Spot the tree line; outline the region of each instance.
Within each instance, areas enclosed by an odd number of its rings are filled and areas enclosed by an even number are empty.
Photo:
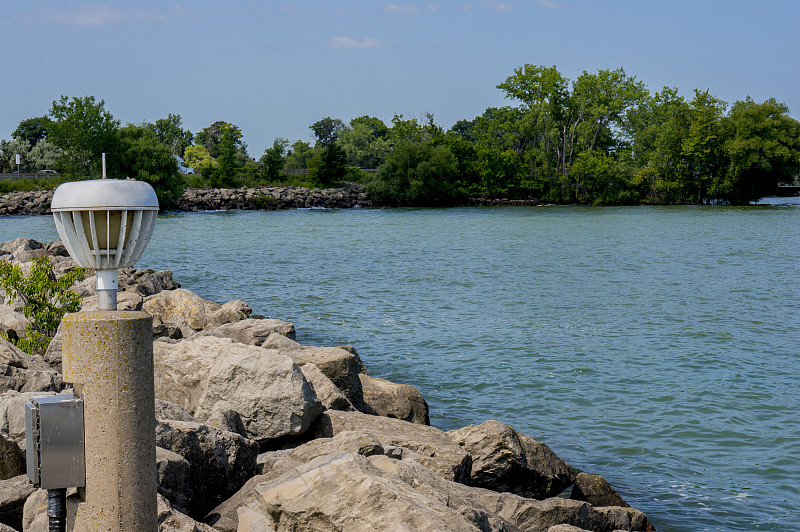
[[[194,134],[182,127],[180,114],[147,123],[123,126],[93,96],[55,100],[48,115],[22,121],[10,141],[0,141],[0,172],[12,167],[14,153],[23,153],[24,171],[43,165],[73,176],[97,176],[100,152],[107,153],[111,172],[152,182],[165,206],[180,194],[188,179],[179,173],[174,154],[201,174],[188,180],[191,185],[236,186],[236,176],[269,183],[286,180],[285,169],[306,169],[303,178],[311,186],[326,186],[347,180],[363,182],[374,200],[390,205],[447,205],[464,203],[470,198],[536,199],[543,202],[565,204],[678,204],[722,201],[741,205],[774,192],[779,183],[792,183],[800,174],[800,123],[789,115],[788,106],[771,98],[759,103],[748,97],[729,105],[706,90],[695,90],[692,99],[685,99],[676,88],[666,87],[652,95],[641,81],[619,69],[584,72],[572,81],[553,67],[524,65],[496,86],[513,105],[487,108],[481,116],[458,121],[447,130],[436,124],[432,113],[420,119],[395,115],[388,125],[376,117],[360,116],[347,122],[328,116],[309,126],[314,142],[277,138],[258,160],[248,154],[240,127],[221,120]],[[357,169],[378,169],[366,175]]]

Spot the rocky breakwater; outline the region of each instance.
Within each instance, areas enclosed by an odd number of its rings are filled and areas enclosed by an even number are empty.
[[[9,215],[34,215],[49,214],[54,190],[34,190],[32,191],[23,191],[0,194],[0,216]]]
[[[363,186],[356,184],[347,184],[338,188],[324,189],[310,189],[302,187],[262,187],[235,189],[187,189],[178,202],[177,209],[184,211],[221,210],[237,209],[256,210],[296,209],[301,208],[338,208],[371,207],[373,203],[368,198]]]
[[[247,303],[237,300],[221,304],[204,299],[174,282],[170,271],[128,270],[120,274],[119,308],[148,311],[153,317],[156,397],[159,530],[164,531],[432,531],[560,532],[653,530],[642,511],[631,508],[600,476],[578,473],[547,446],[495,420],[446,433],[428,424],[428,405],[415,387],[370,376],[356,350],[350,346],[318,347],[298,344],[292,323],[253,314]],[[32,488],[25,475],[24,402],[31,396],[66,390],[60,371],[60,343],[58,334],[45,353],[31,356],[0,339],[0,530],[47,531],[46,492]],[[60,242],[42,243],[24,238],[0,244],[0,259],[25,264],[35,256],[46,253],[54,257],[56,275],[75,267]],[[22,335],[25,321],[18,300],[1,306],[0,322],[10,333]],[[93,276],[75,286],[87,309],[97,306]],[[572,485],[571,498],[559,496]]]
[[[250,210],[266,210],[316,208],[342,208],[373,207],[373,202],[368,198],[363,186],[356,184],[347,184],[340,187],[327,189],[310,189],[302,187],[266,187],[219,189],[187,189],[178,201],[169,208],[174,210],[187,211],[223,210],[237,209]],[[52,189],[14,192],[0,195],[0,215],[34,215],[49,214],[53,193]]]

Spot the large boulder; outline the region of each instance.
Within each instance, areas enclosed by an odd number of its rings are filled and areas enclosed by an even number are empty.
[[[157,506],[158,518],[158,532],[214,532],[211,527],[203,523],[198,522],[181,512],[171,504],[166,498],[159,493]]]
[[[25,456],[17,442],[11,439],[7,434],[0,432],[0,480],[4,480],[18,476],[26,473],[26,467]]]
[[[0,522],[18,530],[22,530],[23,515],[24,505],[27,498],[36,490],[26,475],[21,475],[8,479],[0,481]]]
[[[231,338],[236,342],[251,345],[262,346],[270,334],[274,333],[290,339],[294,339],[296,334],[294,326],[292,323],[274,319],[264,318],[260,319],[254,318],[249,318],[221,325],[215,328],[210,334],[221,337]]]
[[[157,397],[177,403],[200,421],[205,421],[216,411],[233,410],[239,413],[248,437],[260,442],[285,436],[296,436],[305,432],[322,409],[312,389],[297,366],[291,359],[272,350],[235,343],[229,339],[205,336],[174,343],[154,341],[155,386]]]
[[[434,498],[424,495],[402,480],[376,466],[367,458],[352,452],[341,451],[319,457],[269,482],[255,486],[238,510],[237,532],[263,532],[268,530],[278,532],[298,530],[309,532],[328,532],[332,530],[347,530],[351,532],[382,530],[473,532],[480,530],[508,530],[508,528],[479,528],[469,519],[456,510]]]
[[[189,462],[189,484],[192,490],[192,497],[188,505],[189,515],[202,515],[235,493],[248,479],[256,474],[258,450],[258,444],[237,434],[209,427],[200,423],[169,420],[162,420],[157,423],[156,434],[156,445],[178,454]]]
[[[54,395],[54,392],[26,392],[22,393],[14,391],[8,391],[0,395],[0,432],[4,433],[10,440],[15,442],[24,452],[26,441],[25,403],[33,397],[38,396]]]
[[[326,410],[346,410],[350,411],[355,410],[354,406],[339,388],[325,375],[321,371],[314,363],[307,363],[299,367],[306,379],[313,388],[316,395]]]
[[[206,308],[206,301],[187,289],[177,289],[175,290],[163,291],[145,298],[142,309],[154,317],[158,317],[162,322],[172,323],[186,321],[190,327],[196,331],[204,329],[208,323],[208,318]]]
[[[359,376],[363,369],[363,363],[358,355],[351,351],[338,347],[322,347],[300,346],[296,346],[278,349],[280,353],[290,357],[299,366],[309,363],[315,364],[323,374],[329,378],[347,397],[355,407],[360,409],[363,404],[363,397],[361,381]]]
[[[190,463],[179,454],[156,446],[156,460],[158,487],[158,493],[168,499],[172,506],[183,512],[187,512],[193,493],[190,483]]]
[[[576,477],[571,493],[570,498],[576,500],[585,501],[595,507],[617,506],[622,507],[627,507],[629,506],[623,499],[609,484],[602,476],[581,472]]]
[[[200,331],[206,329],[212,330],[224,324],[242,320],[248,318],[252,309],[240,300],[231,301],[223,305],[203,299],[189,290],[179,288],[172,290],[165,290],[145,298],[142,309],[165,323],[180,323],[185,322],[195,331]]]
[[[356,431],[370,435],[384,444],[407,449],[409,454],[413,453],[414,458],[427,468],[448,480],[464,483],[469,483],[472,461],[472,456],[449,438],[443,431],[431,426],[416,424],[400,420],[354,412],[346,412],[329,410],[320,415],[315,431],[315,436],[331,438],[342,432],[349,431]]]
[[[41,356],[31,356],[0,337],[0,393],[11,390],[23,392],[36,391],[58,391],[64,388],[64,384],[61,375],[50,367]]]
[[[252,478],[233,496],[214,509],[204,520],[213,524],[215,529],[222,530],[235,531],[238,523],[237,514],[238,509],[256,486],[270,481],[311,461],[320,456],[341,451],[346,451],[368,456],[379,454],[390,454],[396,457],[402,456],[398,448],[383,444],[371,435],[353,431],[346,431],[332,438],[318,438],[292,449],[265,452],[259,455],[258,460],[259,475]]]
[[[150,269],[140,270],[135,270],[132,268],[127,268],[120,273],[119,286],[124,291],[136,293],[143,297],[153,295],[165,290],[174,290],[180,288],[180,284],[176,283],[173,279],[173,272],[169,270],[155,271]]]
[[[461,448],[472,456],[473,461],[472,468],[471,485],[477,486],[500,492],[510,492],[528,498],[543,499],[556,496],[573,483],[575,475],[572,469],[545,444],[536,441],[525,435],[517,433],[514,429],[498,421],[490,420],[477,426],[471,425],[458,430],[448,432],[447,436]]]
[[[390,417],[414,423],[429,425],[429,409],[427,403],[417,388],[411,385],[397,383],[364,374],[358,374],[362,389],[363,401],[366,406],[362,411],[382,416]]]

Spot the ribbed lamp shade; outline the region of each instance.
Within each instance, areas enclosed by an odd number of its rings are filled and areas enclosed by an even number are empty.
[[[150,185],[142,181],[103,179],[97,180],[71,182],[60,185],[55,191],[51,206],[58,232],[71,257],[82,267],[99,270],[124,268],[135,264],[142,255],[152,235],[158,211],[158,201],[155,193]]]

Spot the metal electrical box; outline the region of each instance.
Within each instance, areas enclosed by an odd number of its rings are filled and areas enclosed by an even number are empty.
[[[49,396],[34,397],[26,403],[26,446],[27,474],[33,484],[44,489],[53,489],[85,486],[84,428],[83,417],[83,399],[72,394],[60,394]]]

